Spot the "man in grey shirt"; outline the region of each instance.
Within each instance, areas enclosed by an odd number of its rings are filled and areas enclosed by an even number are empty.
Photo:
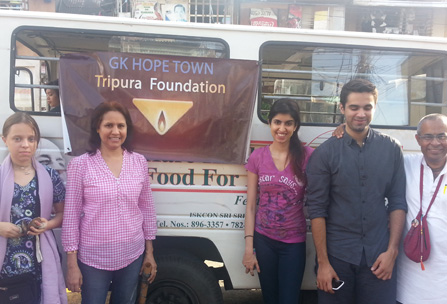
[[[407,208],[405,197],[405,176],[401,146],[393,139],[368,127],[376,109],[378,92],[375,86],[367,80],[355,79],[344,85],[340,95],[340,110],[344,114],[346,125],[342,139],[330,138],[315,150],[307,166],[308,189],[307,194],[308,209],[312,225],[312,232],[317,254],[318,269],[317,274],[317,287],[319,291],[319,304],[333,303],[354,304],[370,303],[385,304],[396,304],[396,275],[394,269]],[[333,280],[341,280],[346,283],[335,292],[332,287]]]

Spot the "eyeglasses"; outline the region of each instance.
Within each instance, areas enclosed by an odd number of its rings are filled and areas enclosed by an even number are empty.
[[[447,134],[439,134],[435,135],[431,134],[427,134],[423,135],[418,135],[418,137],[422,140],[426,142],[431,142],[436,138],[438,142],[446,142],[447,140]]]

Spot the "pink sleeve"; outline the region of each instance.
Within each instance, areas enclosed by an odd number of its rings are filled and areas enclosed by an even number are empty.
[[[139,201],[139,207],[142,213],[143,217],[143,228],[145,240],[154,240],[157,232],[156,215],[154,204],[153,197],[150,185],[149,175],[147,163],[146,159],[142,155],[138,155],[141,166],[142,173],[144,176],[144,181],[142,190],[140,194]]]
[[[83,201],[83,191],[82,170],[88,170],[88,168],[82,166],[81,156],[74,159],[69,163],[67,170],[67,179],[65,203],[62,230],[62,244],[65,251],[73,251],[78,249],[80,230],[80,223]]]
[[[247,170],[258,175],[259,169],[259,164],[261,156],[262,155],[261,152],[263,149],[264,148],[260,148],[253,151],[250,156],[245,167]]]

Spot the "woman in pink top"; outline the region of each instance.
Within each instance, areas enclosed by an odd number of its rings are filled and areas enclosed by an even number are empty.
[[[73,159],[67,169],[67,188],[62,235],[62,243],[67,255],[67,287],[74,292],[82,291],[82,303],[95,304],[105,302],[110,283],[112,282],[112,303],[135,303],[139,275],[143,262],[152,264],[152,272],[148,281],[152,282],[155,278],[157,266],[154,259],[152,242],[156,233],[156,218],[150,185],[146,159],[141,155],[132,151],[131,140],[133,126],[128,109],[116,102],[106,102],[99,105],[92,114],[89,143],[92,148],[89,152]]]
[[[254,269],[258,272],[265,304],[294,304],[299,303],[300,288],[304,272],[306,252],[305,240],[306,236],[306,223],[303,211],[303,200],[306,183],[305,168],[308,160],[313,150],[302,145],[297,135],[300,125],[300,111],[297,103],[290,99],[279,99],[273,105],[268,116],[268,120],[273,138],[273,143],[269,146],[257,149],[252,153],[246,165],[248,178],[247,191],[247,200],[245,222],[245,253],[243,259],[243,264],[246,268],[246,273],[254,274]],[[256,203],[259,187],[259,205],[256,211]]]

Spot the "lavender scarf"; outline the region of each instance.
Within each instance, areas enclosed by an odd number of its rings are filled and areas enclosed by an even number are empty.
[[[40,235],[41,249],[43,258],[42,265],[42,288],[41,304],[66,304],[67,300],[65,284],[61,267],[61,263],[55,240],[52,231],[46,231]],[[0,222],[10,222],[11,202],[12,204],[14,185],[14,172],[9,154],[3,162],[0,168]],[[50,220],[53,202],[53,186],[50,176],[44,167],[33,158],[32,162],[36,172],[39,184],[39,194],[41,205],[41,216]],[[2,267],[4,261],[7,243],[7,239],[0,235],[0,267]]]

